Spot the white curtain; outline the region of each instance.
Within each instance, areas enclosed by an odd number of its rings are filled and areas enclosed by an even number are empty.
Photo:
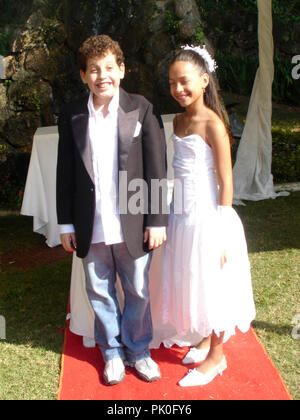
[[[243,204],[241,200],[261,200],[271,198],[275,198],[279,195],[286,195],[286,193],[275,193],[271,171],[272,155],[272,136],[271,131],[272,109],[272,88],[274,77],[274,62],[273,58],[274,50],[272,28],[273,24],[272,13],[272,0],[258,0],[258,29],[259,51],[259,65],[254,84],[243,134],[238,148],[236,161],[233,169],[234,185],[234,204]]]

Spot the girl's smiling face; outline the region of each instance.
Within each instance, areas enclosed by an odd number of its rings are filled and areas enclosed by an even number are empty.
[[[115,94],[120,85],[120,81],[125,77],[125,66],[123,63],[119,66],[116,61],[115,55],[109,53],[106,55],[93,57],[88,59],[85,73],[82,69],[80,73],[83,83],[87,84],[94,97],[94,104],[98,107],[109,103]]]
[[[183,107],[187,107],[200,99],[204,99],[203,98],[204,91],[209,82],[209,77],[207,73],[201,75],[200,72],[194,64],[190,62],[184,61],[177,61],[171,65],[169,73],[170,92],[174,99]]]

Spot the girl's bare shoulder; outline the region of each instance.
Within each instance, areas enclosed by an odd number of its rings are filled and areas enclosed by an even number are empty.
[[[176,115],[173,120],[173,128],[174,132],[180,132],[184,131],[185,122],[184,117],[184,113],[180,113],[182,114],[176,114]]]
[[[224,123],[220,117],[213,111],[211,111],[208,113],[208,117],[206,122],[206,126],[209,131],[213,133],[219,133],[221,132],[226,133],[227,131]]]
[[[224,123],[222,120],[215,112],[212,111],[208,113],[208,117],[206,121],[206,134],[207,138],[209,141],[209,143],[213,143],[224,140],[224,139],[228,140],[228,133]]]

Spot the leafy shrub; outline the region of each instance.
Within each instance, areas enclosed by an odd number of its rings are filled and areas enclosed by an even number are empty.
[[[23,198],[24,189],[26,180],[29,163],[30,153],[8,153],[4,162],[0,162],[0,209],[11,210],[20,210]]]
[[[4,177],[6,178],[0,180],[0,208],[7,210],[19,210],[21,206],[23,197],[24,186],[20,186],[16,185],[11,181],[10,182],[9,176]]]
[[[300,182],[300,132],[293,132],[290,130],[273,130],[273,145],[272,168],[272,173],[274,177],[274,183],[291,182]]]
[[[289,129],[281,130],[277,130],[272,130],[272,174],[274,179],[274,183],[276,184],[292,182],[300,182],[300,132],[293,132]],[[239,144],[237,140],[232,147],[232,160],[234,165]]]
[[[252,91],[255,78],[259,63],[258,57],[231,55],[224,53],[216,53],[216,60],[218,64],[217,73],[218,80],[220,84],[221,89],[228,92],[232,92],[243,95],[250,95]],[[273,101],[280,103],[287,103],[297,105],[299,105],[300,89],[300,80],[294,80],[292,77],[292,70],[293,66],[291,60],[274,57],[274,80],[272,89],[273,93]]]

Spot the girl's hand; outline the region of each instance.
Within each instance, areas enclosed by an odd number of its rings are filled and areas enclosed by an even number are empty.
[[[68,233],[64,234],[61,234],[60,236],[62,245],[66,252],[72,252],[76,251],[76,246],[77,246],[76,242],[76,238],[75,233]]]
[[[222,270],[225,264],[226,262],[227,264],[227,255],[225,251],[224,251],[221,256],[221,268]]]

